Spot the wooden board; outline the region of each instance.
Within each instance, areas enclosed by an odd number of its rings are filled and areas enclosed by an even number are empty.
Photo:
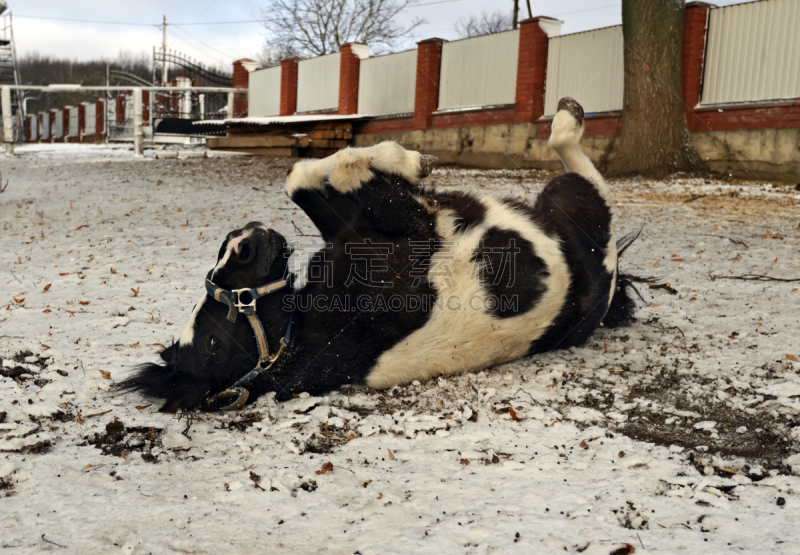
[[[312,139],[344,139],[349,140],[353,138],[352,131],[344,129],[338,129],[334,130],[315,130],[308,132],[308,136]]]
[[[279,135],[245,134],[238,134],[233,136],[207,139],[206,144],[209,149],[228,148],[238,148],[242,147],[249,148],[278,147],[294,147],[298,146],[298,138],[294,137]]]
[[[309,146],[312,148],[339,149],[347,147],[349,142],[344,139],[312,139]]]
[[[297,149],[286,147],[263,148],[243,147],[239,147],[237,148],[218,148],[213,150],[220,151],[247,153],[256,155],[285,157],[298,156]]]

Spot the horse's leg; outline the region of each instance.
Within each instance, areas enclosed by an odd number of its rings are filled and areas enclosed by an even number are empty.
[[[575,172],[585,178],[593,184],[613,215],[613,199],[607,184],[592,162],[583,152],[580,147],[580,141],[584,131],[584,112],[580,104],[571,98],[565,97],[559,101],[557,112],[552,122],[552,129],[548,144],[559,156],[568,172]],[[616,274],[617,262],[617,252],[613,218],[610,223],[610,234],[608,243],[605,248],[604,267],[610,272]],[[612,280],[612,292],[614,286]]]
[[[372,220],[384,193],[371,187],[364,189],[366,183],[386,183],[386,180],[375,180],[376,175],[373,169],[388,175],[399,176],[406,185],[415,185],[431,171],[436,160],[434,156],[426,156],[414,151],[406,151],[399,143],[385,142],[368,148],[347,148],[325,159],[303,161],[295,164],[287,179],[286,191],[288,196],[304,211],[318,228],[326,241],[331,239],[342,229],[353,226],[363,215]],[[386,189],[386,195],[392,194]]]

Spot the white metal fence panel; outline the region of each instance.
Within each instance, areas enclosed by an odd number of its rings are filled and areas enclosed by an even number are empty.
[[[338,109],[340,54],[336,53],[305,60],[299,61],[298,69],[297,113]]]
[[[702,97],[700,103],[709,104],[786,99],[800,97],[800,6],[799,0],[769,0],[712,9],[710,15]]]
[[[88,136],[95,135],[96,133],[96,103],[92,103],[85,106],[85,129],[84,134]]]
[[[281,67],[280,65],[275,67],[253,71],[249,75],[248,100],[248,117],[277,116],[280,112]]]
[[[58,110],[52,113],[54,119],[53,124],[53,139],[59,139],[64,136],[63,119],[63,110]]]
[[[28,124],[30,132],[30,137],[29,135],[30,142],[38,141],[38,117],[34,115],[28,115]]]
[[[40,119],[40,135],[42,140],[50,140],[50,113],[43,113]]]
[[[517,66],[519,45],[519,30],[504,32],[443,44],[438,109],[449,109],[511,104],[515,103]]]
[[[79,131],[79,107],[71,107],[69,109],[68,132],[67,136],[72,137],[78,137]]]
[[[623,88],[624,78],[622,25],[591,31],[549,38],[544,115],[555,115],[558,100],[565,96],[573,97],[583,106],[586,113],[603,112],[621,110],[623,105]]]
[[[414,109],[417,49],[404,52],[360,60],[358,103],[358,113],[377,116],[413,113]]]

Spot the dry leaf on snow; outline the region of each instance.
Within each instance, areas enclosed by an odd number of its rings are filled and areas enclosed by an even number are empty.
[[[334,470],[333,466],[331,462],[327,462],[322,466],[321,470],[316,471],[316,475],[321,475]]]

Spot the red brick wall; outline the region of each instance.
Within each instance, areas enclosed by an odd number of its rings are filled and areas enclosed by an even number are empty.
[[[297,88],[298,66],[299,58],[289,58],[281,62],[281,80],[280,103],[280,116],[289,116],[296,114],[297,104]]]
[[[358,114],[358,97],[360,66],[360,59],[352,50],[351,44],[343,44],[340,50],[340,66],[339,83],[338,114]]]
[[[438,107],[439,86],[441,65],[441,55],[443,39],[434,38],[422,41],[418,43],[415,91],[415,102],[414,115],[412,121],[412,128],[420,130],[431,128],[433,119],[432,114]]]
[[[501,109],[464,111],[436,114],[432,115],[432,128],[439,129],[474,126],[497,125],[513,123],[515,119],[515,112],[514,108]]]
[[[717,108],[705,108],[694,111],[694,116],[696,120],[695,131],[721,131],[747,129],[751,130],[762,129],[800,128],[800,102],[775,103],[771,105],[755,107],[750,106]]]
[[[400,132],[405,132],[412,129],[413,115],[400,118],[390,118],[369,120],[362,123],[357,123],[354,129],[355,134],[376,134]]]

